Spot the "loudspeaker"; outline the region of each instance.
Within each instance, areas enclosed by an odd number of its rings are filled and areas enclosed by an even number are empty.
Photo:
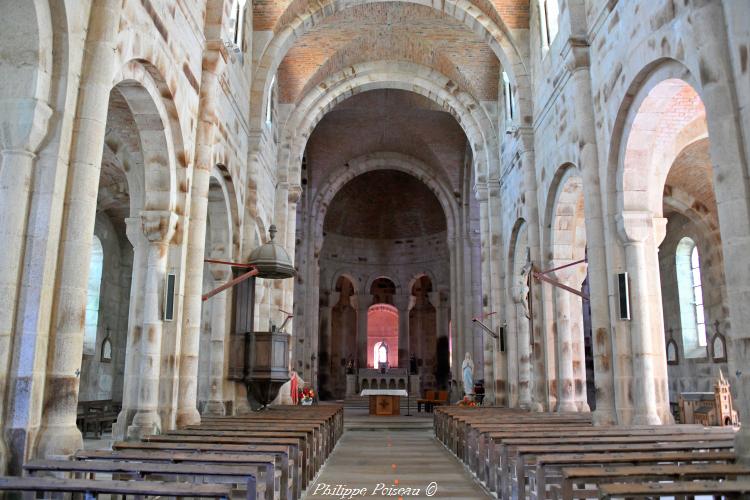
[[[501,352],[505,352],[505,327],[504,325],[500,327],[499,331],[500,351]]]
[[[168,273],[166,277],[165,289],[164,312],[164,321],[172,321],[174,318],[174,300],[176,277],[175,273]]]
[[[618,273],[618,288],[619,310],[619,318],[622,320],[631,320],[630,310],[629,289],[628,272],[624,273]]]

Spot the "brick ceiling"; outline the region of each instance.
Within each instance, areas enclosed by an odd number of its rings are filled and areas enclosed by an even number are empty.
[[[709,153],[709,139],[702,139],[687,146],[680,152],[669,171],[665,185],[671,188],[677,188],[692,196],[701,206],[691,207],[701,212],[707,211],[717,216],[717,207],[713,183],[713,171]]]
[[[438,69],[479,100],[497,100],[499,73],[498,59],[486,43],[477,35],[468,30],[465,25],[452,17],[425,6],[396,3],[376,3],[349,8],[329,17],[299,38],[287,54],[279,69],[280,99],[284,102],[294,102],[300,98],[301,91],[310,81],[317,82],[339,70],[361,62],[376,61],[411,61]]]
[[[385,170],[365,173],[346,184],[336,195],[329,206],[324,223],[324,231],[350,237],[374,239],[398,239],[425,236],[438,233],[446,230],[446,220],[441,206],[434,194],[420,181],[408,174],[398,171]]]

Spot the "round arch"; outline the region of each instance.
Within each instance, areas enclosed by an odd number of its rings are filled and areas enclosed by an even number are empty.
[[[216,164],[211,168],[209,186],[213,185],[221,190],[223,201],[223,208],[226,215],[227,231],[225,241],[226,248],[225,253],[225,258],[232,259],[236,255],[239,249],[239,242],[238,238],[239,230],[239,218],[237,206],[237,199],[232,180],[230,175],[225,166],[221,164]],[[212,213],[217,214],[215,205],[212,210],[212,204],[210,199],[211,187],[209,187],[209,217]]]
[[[334,197],[343,186],[356,177],[365,173],[378,170],[396,170],[410,174],[427,185],[434,193],[443,208],[447,223],[449,240],[455,232],[456,222],[458,215],[458,208],[447,184],[434,173],[427,165],[413,157],[397,153],[381,153],[362,156],[349,161],[349,167],[342,167],[332,173],[322,185],[312,205],[312,213],[316,216],[313,234],[315,251],[319,252],[322,247],[323,239],[323,226],[327,209]]]
[[[586,236],[585,229],[583,180],[579,170],[575,165],[569,163],[561,166],[557,171],[549,188],[545,210],[545,246],[553,267],[585,258]],[[567,218],[572,218],[572,224],[564,224],[560,223]]]
[[[127,102],[138,128],[143,155],[144,179],[144,210],[175,210],[184,209],[186,193],[178,196],[176,184],[185,185],[187,168],[177,168],[178,162],[187,167],[186,158],[175,105],[166,84],[154,68],[142,61],[133,60],[125,64],[113,79],[113,90],[117,90]]]
[[[286,54],[299,38],[329,17],[348,8],[371,3],[376,3],[381,0],[325,0],[305,8],[301,0],[291,3],[281,18],[292,17],[286,23],[274,29],[274,35],[264,48],[258,64],[259,69],[253,81],[251,95],[251,128],[260,129],[266,112],[267,96],[274,76]],[[436,4],[428,0],[404,0],[404,2],[427,6],[456,19],[461,22],[473,33],[479,34],[490,47],[506,70],[512,82],[517,88],[518,102],[521,115],[531,117],[529,95],[530,82],[524,60],[510,32],[498,18],[498,23],[468,0],[456,0],[439,4],[443,8],[436,8]],[[300,12],[295,16],[285,16],[290,12]]]
[[[359,281],[352,273],[347,270],[338,270],[333,273],[332,277],[329,283],[329,290],[335,290],[340,279],[345,279],[351,283],[354,295],[360,293],[358,285]]]
[[[465,133],[474,154],[474,177],[479,182],[485,180],[487,175],[493,176],[498,170],[498,162],[492,153],[497,150],[497,139],[492,122],[486,114],[483,107],[469,94],[451,88],[452,82],[445,76],[430,68],[410,63],[400,63],[397,67],[383,62],[362,64],[350,72],[341,72],[332,76],[301,99],[284,125],[281,136],[283,143],[282,151],[290,155],[279,162],[281,167],[280,177],[287,176],[294,184],[299,182],[301,160],[307,141],[320,120],[339,103],[359,93],[381,89],[398,89],[413,92],[428,98],[453,115]]]
[[[363,289],[362,293],[369,294],[375,281],[382,279],[390,281],[394,286],[396,290],[402,290],[402,285],[400,281],[396,278],[389,276],[381,274],[376,273],[369,276],[366,281],[366,285]]]

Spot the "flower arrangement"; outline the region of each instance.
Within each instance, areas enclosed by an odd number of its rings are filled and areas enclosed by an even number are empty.
[[[464,398],[458,402],[458,406],[463,407],[468,407],[472,408],[477,406],[476,402],[475,402],[468,396],[464,396]]]
[[[308,405],[312,404],[315,394],[312,388],[308,386],[298,389],[298,400],[304,405]]]

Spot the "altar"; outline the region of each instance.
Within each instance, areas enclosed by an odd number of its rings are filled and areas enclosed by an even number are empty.
[[[400,398],[408,396],[407,390],[401,389],[363,389],[360,396],[369,396],[369,415],[389,416],[400,415]]]

